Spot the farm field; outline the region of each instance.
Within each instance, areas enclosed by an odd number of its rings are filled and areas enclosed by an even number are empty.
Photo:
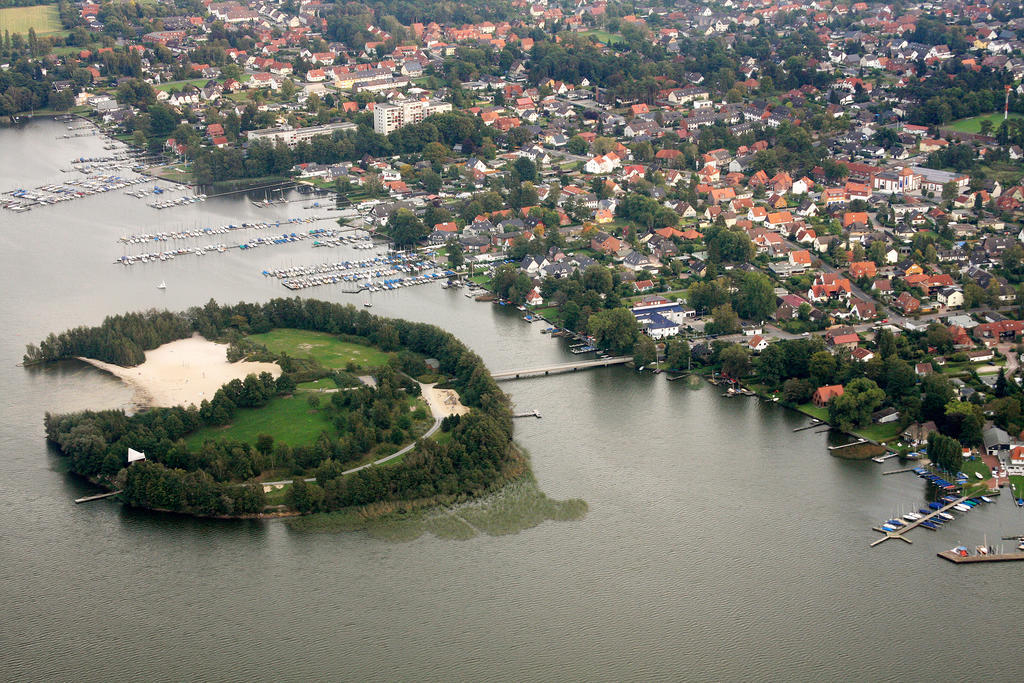
[[[37,35],[42,36],[62,31],[57,5],[37,5],[26,7],[17,7],[0,9],[0,32],[7,31],[12,34],[18,33],[26,36],[30,28],[34,28]]]

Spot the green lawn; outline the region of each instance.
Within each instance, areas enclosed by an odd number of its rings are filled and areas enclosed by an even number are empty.
[[[318,380],[301,383],[297,385],[298,390],[311,391],[316,391],[324,389],[336,389],[337,385],[332,378],[326,377]]]
[[[828,418],[828,408],[821,408],[811,403],[806,403],[795,407],[799,410],[799,411],[826,422]]]
[[[961,471],[968,476],[969,482],[981,482],[974,476],[976,472],[981,474],[986,479],[991,478],[991,470],[980,458],[975,460],[964,460]]]
[[[593,36],[598,40],[606,44],[612,39],[621,40],[622,38],[621,34],[613,34],[604,30],[596,29],[579,33],[580,35],[587,36]]]
[[[58,9],[56,5],[36,5],[27,7],[16,7],[0,9],[0,32],[18,33],[27,36],[29,29],[33,27],[38,37],[59,32],[62,30]]]
[[[201,78],[196,79],[189,79],[177,81],[172,81],[160,84],[155,86],[155,90],[162,91],[179,91],[189,85],[191,85],[202,88],[209,79]]]
[[[985,114],[958,120],[944,126],[957,131],[971,133],[980,133],[981,121],[988,120],[992,122],[992,131],[996,131],[1003,120],[1003,112],[993,112],[995,113]],[[1019,114],[1011,113],[1009,117],[1016,118],[1024,118]]]
[[[901,432],[898,420],[897,422],[882,424],[872,424],[864,428],[854,430],[854,433],[861,437],[880,442],[885,442],[898,436]]]
[[[228,426],[202,428],[185,438],[186,445],[193,450],[198,450],[206,439],[230,439],[254,444],[259,433],[274,435],[275,442],[282,442],[292,446],[312,444],[323,430],[332,436],[336,433],[333,425],[325,419],[319,411],[310,407],[304,397],[274,397],[262,408],[237,409],[232,422]]]
[[[378,367],[387,363],[389,354],[371,347],[340,341],[331,334],[292,329],[276,329],[267,333],[252,335],[247,339],[264,346],[273,353],[285,353],[296,358],[303,357],[312,358],[327,368],[344,368],[350,361],[362,367]]]

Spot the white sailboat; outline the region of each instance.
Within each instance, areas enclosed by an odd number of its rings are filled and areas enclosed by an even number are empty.
[[[157,288],[163,290],[167,288],[166,282],[162,280],[157,286]]]

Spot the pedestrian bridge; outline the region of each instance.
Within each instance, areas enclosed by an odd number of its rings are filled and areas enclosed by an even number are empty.
[[[519,370],[514,370],[492,373],[492,377],[498,381],[503,381],[571,372],[593,368],[621,365],[632,361],[632,356],[620,356],[583,361]]]

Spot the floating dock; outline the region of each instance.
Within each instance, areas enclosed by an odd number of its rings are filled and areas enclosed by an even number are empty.
[[[971,563],[990,562],[1020,561],[1024,560],[1024,552],[962,556],[950,551],[943,551],[936,554],[940,557],[955,564]]]

